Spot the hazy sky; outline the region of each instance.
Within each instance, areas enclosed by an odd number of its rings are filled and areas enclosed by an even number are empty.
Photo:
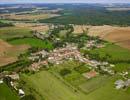
[[[42,3],[40,2],[45,3],[130,3],[130,0],[0,0],[0,3]]]

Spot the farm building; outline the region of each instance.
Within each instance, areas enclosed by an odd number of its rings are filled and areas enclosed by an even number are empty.
[[[97,72],[93,70],[87,73],[83,73],[83,76],[88,79],[92,78],[97,76]]]

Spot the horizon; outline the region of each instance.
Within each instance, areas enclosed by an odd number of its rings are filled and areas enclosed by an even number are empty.
[[[1,0],[0,4],[26,4],[30,3],[28,4],[37,3],[46,3],[44,4],[48,3],[51,4],[49,3],[54,4],[58,3],[62,4],[69,3],[69,4],[74,3],[80,3],[78,4],[82,3],[86,4],[89,3],[87,4],[92,3],[107,4],[116,3],[130,3],[130,0],[117,0],[119,1],[115,0],[108,0],[110,1],[106,0],[36,0],[38,1],[34,0],[21,0],[23,1],[19,0]]]

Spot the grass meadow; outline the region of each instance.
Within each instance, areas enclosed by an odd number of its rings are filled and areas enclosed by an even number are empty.
[[[129,91],[120,90],[120,91],[115,89],[115,87],[113,83],[119,78],[115,76],[113,77],[108,78],[102,77],[100,77],[99,80],[95,78],[93,81],[93,79],[83,84],[81,84],[81,86],[84,90],[85,91],[90,91],[91,89],[91,92],[87,93],[87,94],[78,90],[79,91],[73,91],[73,89],[67,85],[62,81],[49,72],[47,71],[42,71],[32,75],[24,75],[26,74],[21,75],[22,79],[26,82],[25,89],[25,90],[28,90],[26,86],[29,86],[29,90],[31,90],[31,88],[34,92],[35,90],[34,94],[37,98],[37,100],[43,100],[43,96],[46,100],[130,100]],[[97,84],[99,85],[97,86],[96,86]],[[25,91],[27,92],[29,91]],[[99,84],[100,83],[100,86]],[[95,90],[92,90],[93,89]],[[37,96],[38,95],[40,96]]]
[[[19,97],[15,94],[17,93],[14,93],[5,83],[1,83],[3,84],[0,84],[0,100],[19,100]]]
[[[45,40],[45,41],[35,38],[20,38],[22,39],[17,39],[9,41],[9,43],[11,43],[13,45],[18,45],[25,44],[29,45],[33,47],[43,48],[47,49],[45,48],[49,49],[53,49],[53,46],[51,42]]]
[[[130,55],[129,57],[130,53],[130,50],[128,50],[119,46],[113,44],[110,44],[106,45],[106,47],[97,49],[94,49],[89,52],[92,54],[99,54],[100,59],[101,58],[106,57],[106,55],[109,55],[109,58],[106,60],[111,61],[118,61],[123,60],[121,61],[126,61],[130,60]]]

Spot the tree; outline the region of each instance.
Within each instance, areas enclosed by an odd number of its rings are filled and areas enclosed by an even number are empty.
[[[61,70],[60,73],[61,76],[64,76],[71,73],[71,70],[70,70],[66,68],[65,68]]]
[[[11,78],[9,77],[4,77],[3,81],[10,87],[11,86],[10,81],[11,83]]]

